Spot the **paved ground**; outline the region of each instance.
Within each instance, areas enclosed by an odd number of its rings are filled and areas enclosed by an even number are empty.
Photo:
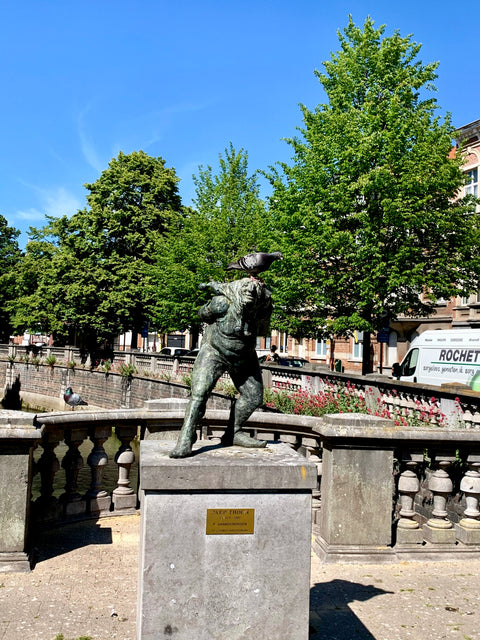
[[[94,640],[135,640],[135,621],[139,516],[130,516],[72,525],[43,534],[39,541],[41,553],[34,571],[28,574],[0,574],[0,640],[74,640],[90,638]],[[316,556],[312,555],[311,624],[310,640],[377,640],[440,639],[478,640],[480,636],[480,561],[429,563],[405,563],[387,566],[373,565],[322,565]]]

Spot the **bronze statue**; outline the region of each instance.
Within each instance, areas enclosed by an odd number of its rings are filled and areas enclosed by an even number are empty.
[[[233,416],[222,440],[223,444],[231,444],[246,447],[264,447],[267,443],[251,437],[243,431],[243,426],[254,410],[263,405],[263,385],[260,367],[255,349],[257,335],[268,335],[270,319],[273,308],[270,291],[263,282],[256,278],[250,277],[228,283],[212,282],[200,285],[201,289],[211,288],[215,295],[199,312],[200,319],[208,325],[192,372],[191,398],[187,407],[184,422],[175,447],[170,453],[171,458],[182,458],[191,455],[193,445],[196,439],[196,429],[205,412],[208,398],[222,374],[228,372],[239,394],[233,408]]]

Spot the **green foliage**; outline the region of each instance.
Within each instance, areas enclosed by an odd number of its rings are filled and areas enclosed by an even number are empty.
[[[195,210],[189,209],[172,227],[166,239],[160,239],[157,243],[157,261],[150,278],[157,283],[157,294],[151,310],[151,316],[159,330],[166,331],[191,328],[198,324],[197,310],[206,299],[198,290],[198,284],[212,280],[225,280],[225,267],[235,259],[255,249],[263,249],[269,246],[268,216],[264,203],[260,198],[257,176],[248,174],[248,155],[244,150],[236,151],[231,144],[220,157],[218,171],[214,172],[211,166],[199,168],[199,173],[194,179],[196,189]]]
[[[133,375],[137,373],[137,370],[135,366],[131,363],[125,364],[127,363],[121,363],[119,367],[119,371],[120,375],[124,378],[131,378]]]
[[[64,635],[60,633],[61,634],[57,634],[53,640],[69,640],[65,638]],[[93,640],[91,636],[80,636],[80,637],[75,640]]]
[[[112,367],[112,361],[109,359],[105,359],[107,360],[102,360],[102,361],[99,366],[100,370],[107,374],[111,371]]]
[[[0,215],[0,342],[7,342],[12,329],[10,314],[10,306],[16,295],[16,287],[15,283],[16,279],[17,266],[21,257],[21,253],[19,249],[17,239],[20,233],[19,231],[7,225],[7,221],[4,217]]]
[[[53,368],[56,362],[56,356],[52,354],[50,354],[46,357],[45,362],[49,367]]]
[[[429,95],[436,77],[437,63],[423,65],[417,58],[421,46],[396,33],[384,37],[384,26],[377,29],[369,18],[361,29],[351,20],[339,36],[341,48],[324,65],[324,73],[315,72],[329,100],[311,111],[302,105],[304,127],[300,136],[288,140],[294,151],[292,166],[283,165],[270,175],[273,186],[272,204],[284,259],[279,268],[281,276],[275,279],[277,326],[300,335],[347,335],[353,330],[375,331],[399,315],[416,316],[431,313],[436,298],[465,294],[478,288],[479,260],[479,217],[473,215],[473,198],[455,199],[464,181],[460,155],[449,157],[454,132],[448,115],[442,123],[436,115],[436,100]]]
[[[113,160],[95,183],[85,185],[89,192],[87,197],[88,207],[69,217],[49,218],[49,224],[41,231],[33,230],[33,239],[27,246],[27,252],[21,273],[19,291],[22,295],[15,309],[15,323],[19,329],[35,325],[65,338],[74,330],[87,337],[87,346],[93,346],[103,340],[111,341],[113,337],[129,329],[139,331],[147,320],[147,309],[154,294],[147,267],[154,261],[155,245],[179,214],[181,208],[177,185],[178,180],[173,169],[166,168],[163,158],[153,158],[141,151],[126,155],[121,153]]]
[[[190,370],[188,373],[185,373],[181,375],[181,382],[189,389],[191,389],[192,381],[192,374]],[[170,381],[170,378],[166,381]]]
[[[64,290],[57,290],[55,280],[56,276],[55,257],[58,252],[58,248],[49,234],[49,226],[42,230],[31,228],[29,233],[30,239],[24,255],[17,265],[15,281],[15,296],[9,306],[13,326],[18,333],[28,329],[31,333],[41,330],[46,333],[55,332],[57,336],[67,332],[62,311],[64,302]]]
[[[230,382],[221,378],[217,383],[215,390],[217,392],[224,395],[229,398],[233,399],[238,396],[238,392],[235,386]]]

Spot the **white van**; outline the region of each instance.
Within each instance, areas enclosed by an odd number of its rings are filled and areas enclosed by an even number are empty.
[[[450,330],[430,330],[424,332],[414,339],[410,348],[401,364],[394,364],[392,370],[393,376],[400,380],[438,386],[453,382],[465,384],[475,389],[480,384],[480,329],[454,329]],[[475,377],[477,371],[479,375]]]

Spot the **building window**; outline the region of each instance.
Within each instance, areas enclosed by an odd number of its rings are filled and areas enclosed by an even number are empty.
[[[270,349],[271,345],[271,336],[267,336],[265,339],[265,347],[266,349]]]
[[[355,342],[355,339],[353,339],[353,359],[357,359],[359,360],[363,359],[363,342]]]
[[[468,182],[465,186],[465,195],[472,195],[478,198],[478,168],[476,168],[471,170],[466,173]]]
[[[326,357],[327,353],[327,341],[326,341],[322,339],[317,339],[316,342],[316,355],[322,357]]]

